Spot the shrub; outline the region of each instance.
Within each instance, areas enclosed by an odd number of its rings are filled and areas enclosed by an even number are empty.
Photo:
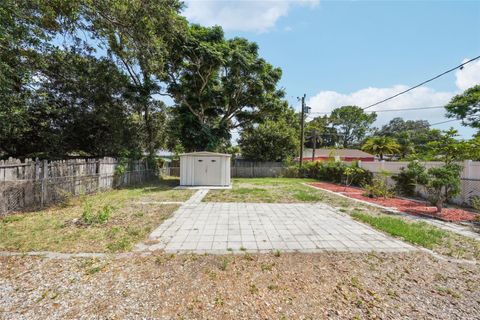
[[[430,168],[427,172],[427,177],[424,184],[428,193],[428,200],[437,207],[437,212],[442,212],[443,204],[460,193],[460,173],[462,168],[459,165],[450,163],[438,168]]]
[[[422,185],[426,183],[427,176],[425,167],[417,161],[413,161],[408,164],[407,168],[401,168],[398,175],[392,177],[396,182],[395,188],[399,194],[410,196],[415,196],[416,185]]]
[[[356,166],[353,165],[348,167],[344,168],[343,174],[344,178],[344,183],[346,187],[350,186],[354,181],[358,181],[356,182],[359,183],[359,180],[363,178],[365,174],[365,170]]]
[[[299,167],[295,165],[291,166],[289,166],[284,169],[282,175],[282,177],[291,178],[296,178],[300,177],[299,171]]]
[[[344,177],[344,173],[347,166],[343,162],[329,161],[324,163],[317,162],[318,166],[314,168],[317,169],[313,173],[313,177],[320,180],[333,181],[331,182],[341,183]]]
[[[377,177],[373,178],[372,183],[370,184],[364,185],[364,191],[365,189],[364,195],[373,198],[383,197],[384,198],[390,198],[394,196],[394,190],[390,187],[389,187],[385,178],[377,176]]]
[[[480,197],[478,196],[474,196],[470,198],[470,204],[474,209],[476,211],[480,213]],[[480,222],[480,214],[477,214],[474,219],[475,222]]]
[[[319,180],[337,183],[343,183],[347,185],[356,185],[358,186],[370,183],[372,178],[372,173],[368,171],[358,167],[356,163],[349,165],[342,162],[334,161],[330,161],[326,162],[306,162],[302,168],[298,168],[298,166],[288,168],[287,171],[288,174],[296,173],[298,169],[298,173],[297,177],[313,178]]]
[[[474,196],[470,198],[470,203],[471,207],[475,209],[478,212],[480,212],[480,197],[478,196]]]

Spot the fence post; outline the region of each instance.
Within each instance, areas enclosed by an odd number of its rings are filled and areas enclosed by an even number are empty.
[[[98,175],[97,180],[97,192],[100,192],[101,190],[101,178],[102,172],[101,159],[98,159],[96,162]]]
[[[41,184],[41,206],[43,207],[48,200],[48,161],[46,160],[43,161],[43,166]]]
[[[4,163],[4,161],[2,160],[0,160],[0,173],[2,173],[3,178],[0,185],[0,216],[2,213],[6,213],[7,209],[7,206],[6,201],[5,201],[3,192],[6,185],[5,170],[5,168],[1,168],[1,167]]]
[[[472,178],[471,177],[471,168],[472,160],[464,160],[463,177],[463,178],[468,179]]]
[[[471,168],[472,160],[464,160],[463,169],[463,179],[467,179],[473,178],[472,175]],[[461,198],[463,203],[468,203],[469,201],[468,193],[466,189],[466,185],[468,185],[468,180],[466,182],[462,181],[461,188]]]

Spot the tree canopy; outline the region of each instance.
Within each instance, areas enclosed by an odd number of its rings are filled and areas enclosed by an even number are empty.
[[[221,143],[231,139],[231,129],[244,128],[253,123],[258,122],[267,114],[278,111],[280,101],[284,93],[276,88],[281,76],[281,70],[272,66],[263,59],[258,56],[258,45],[241,38],[226,40],[220,27],[213,27],[209,28],[196,25],[191,25],[189,32],[189,36],[186,43],[175,53],[179,56],[172,61],[167,72],[169,85],[167,91],[178,105],[178,109],[174,112],[175,132],[177,136],[189,141],[185,146],[187,150],[215,150]]]
[[[459,95],[454,96],[446,107],[447,111],[447,116],[453,118],[461,119],[464,124],[476,128],[480,129],[480,84],[468,89],[463,93]]]
[[[159,148],[181,144],[183,150],[220,149],[229,145],[232,129],[242,130],[259,124],[269,115],[282,109],[284,93],[276,87],[282,72],[260,57],[257,44],[242,38],[226,39],[221,28],[190,25],[180,14],[184,4],[176,0],[136,0],[130,1],[104,0],[48,1],[22,2],[7,0],[0,4],[1,21],[0,52],[0,157],[17,156],[65,157],[71,155],[102,156],[128,153],[132,155],[153,154]],[[170,96],[175,104],[168,107],[162,102],[162,96]]]
[[[340,141],[344,148],[350,147],[361,142],[365,138],[366,134],[370,131],[370,127],[376,119],[377,116],[375,112],[368,114],[361,108],[357,106],[344,106],[333,110],[330,116],[330,122],[333,128],[335,128],[339,137]]]
[[[242,155],[247,158],[282,161],[297,155],[299,136],[299,117],[287,103],[283,89],[279,88],[282,71],[261,57],[257,43],[242,38],[227,38],[220,26],[208,27],[189,23],[182,15],[183,3],[177,0],[75,0],[71,1],[49,0],[23,1],[5,0],[0,2],[0,156],[56,158],[74,156],[152,156],[162,147],[178,152],[200,150],[224,151],[232,149],[232,138],[238,134]],[[376,138],[374,146],[391,145],[387,140],[395,139],[400,146],[377,154],[396,152],[399,157],[433,157],[433,149],[446,156],[465,157],[463,150],[469,149],[468,156],[478,160],[479,155],[471,151],[473,146],[478,146],[478,138],[462,143],[456,136],[430,128],[428,121],[413,121],[396,118],[376,132],[372,126],[377,116],[356,106],[344,106],[334,110],[330,115],[315,118],[305,125],[306,145],[313,148],[314,137],[316,147],[360,147],[371,134],[385,138]],[[465,124],[480,128],[479,85],[453,98],[447,107],[449,116],[462,119]],[[439,144],[445,144],[454,149],[447,150]]]
[[[478,159],[480,156],[480,145],[478,139],[466,140],[458,140],[458,131],[452,128],[441,132],[439,139],[429,142],[427,146],[430,158],[434,160],[439,160],[445,162],[445,164],[449,164],[455,161],[458,161],[470,159]]]
[[[426,145],[431,141],[439,140],[440,134],[440,130],[436,129],[431,129],[428,120],[405,120],[399,117],[396,117],[391,120],[374,134],[380,136],[392,137],[397,141],[400,146],[398,156],[401,158],[418,155],[424,155],[428,152]]]
[[[239,143],[242,152],[242,156],[247,159],[257,161],[285,161],[293,158],[298,154],[300,137],[299,118],[288,104],[284,103],[280,112],[266,116],[259,125],[249,126],[242,131],[240,136]]]
[[[306,134],[305,145],[310,148],[313,148],[313,141],[314,137],[313,130],[315,130],[316,144],[315,142],[316,147],[333,147],[338,143],[339,139],[336,129],[330,126],[330,118],[326,115],[322,116],[316,117],[312,120],[306,124],[305,129]]]

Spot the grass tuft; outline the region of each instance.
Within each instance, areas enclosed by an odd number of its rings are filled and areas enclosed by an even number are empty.
[[[293,197],[298,200],[304,202],[316,202],[321,201],[323,197],[319,194],[315,193],[315,190],[311,189],[313,190],[299,190],[293,194]]]

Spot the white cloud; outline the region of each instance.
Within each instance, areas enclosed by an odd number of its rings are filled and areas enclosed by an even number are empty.
[[[222,26],[225,31],[243,31],[266,32],[275,26],[276,22],[282,17],[287,16],[290,9],[293,5],[299,5],[311,7],[317,6],[320,0],[262,0],[258,1],[250,0],[238,0],[234,1],[222,0],[186,0],[187,7],[183,14],[192,22],[198,23],[209,26],[218,25]]]
[[[393,99],[368,109],[369,111],[382,110],[394,110],[398,109],[426,107],[443,106],[448,103],[453,96],[476,84],[480,83],[480,61],[465,66],[463,70],[458,70],[455,74],[456,80],[456,84],[458,91],[439,91],[425,86],[420,87]],[[312,117],[318,115],[313,112],[329,112],[338,107],[346,105],[355,105],[364,107],[382,100],[409,88],[407,85],[394,85],[396,86],[385,88],[378,88],[372,87],[366,88],[350,93],[345,94],[334,91],[322,91],[309,99],[307,104],[312,108]],[[393,117],[400,117],[411,120],[425,119],[432,123],[449,119],[445,117],[445,110],[440,108],[415,111],[405,111],[383,112],[377,113],[376,127],[388,123]],[[459,126],[459,123],[447,123],[446,127],[453,126]]]
[[[480,84],[480,60],[476,60],[464,66],[463,70],[457,70],[455,74],[456,78],[456,86],[462,91],[463,91],[475,85]],[[462,63],[468,61],[468,59],[464,59]]]
[[[406,85],[397,85],[390,88],[365,88],[349,94],[343,94],[333,91],[323,91],[309,99],[308,104],[312,108],[312,112],[329,112],[335,108],[345,105],[355,105],[364,107],[389,97],[408,88]],[[450,100],[454,93],[450,92],[439,92],[427,87],[420,87],[396,98],[369,109],[369,111],[382,110],[392,110],[410,108],[439,106],[443,106]],[[378,114],[377,125],[383,124],[387,122],[393,117],[400,116],[406,119],[427,119],[432,122],[444,120],[444,110],[440,109],[432,109],[430,110],[414,111],[383,112]]]

